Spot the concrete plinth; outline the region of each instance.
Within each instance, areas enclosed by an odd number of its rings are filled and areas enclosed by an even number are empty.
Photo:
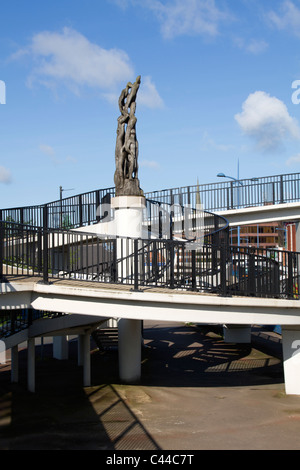
[[[282,326],[282,337],[283,359],[284,372],[285,382],[285,386],[286,394],[300,395],[300,327],[290,327]]]
[[[119,375],[122,382],[127,383],[139,383],[141,376],[141,328],[142,324],[140,320],[120,319],[118,323],[119,340],[118,344],[119,360]]]
[[[115,210],[114,215],[114,223],[115,235],[122,237],[139,238],[143,236],[142,228],[143,215],[143,211],[146,205],[145,198],[141,196],[120,196],[118,197],[112,198],[111,203],[112,208]]]
[[[224,325],[223,328],[224,341],[230,343],[251,343],[251,326],[243,325]]]

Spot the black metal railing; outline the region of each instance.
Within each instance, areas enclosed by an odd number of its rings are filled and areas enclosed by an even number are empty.
[[[43,227],[46,224],[48,228],[59,229],[67,229],[80,227],[93,224],[99,222],[105,216],[104,212],[107,206],[110,202],[110,198],[114,195],[114,188],[106,188],[77,195],[51,202],[46,204],[31,206],[2,209],[0,211],[0,219],[4,221]],[[47,209],[45,213],[45,206]]]
[[[62,313],[36,310],[34,309],[16,309],[14,310],[5,310],[0,312],[0,338],[5,338],[17,333],[31,326],[34,321],[43,318],[52,318],[64,315]]]
[[[102,240],[95,235],[88,234],[71,231],[56,230],[6,222],[0,222],[0,275],[2,279],[9,275],[18,276],[41,276],[46,283],[50,277],[73,277],[85,279],[96,278],[104,281],[107,276],[107,270],[111,268],[112,261],[110,256],[113,251],[112,246],[115,242],[114,240]]]
[[[240,207],[246,207],[293,202],[300,200],[300,173],[293,173],[248,179],[241,179],[239,185],[234,181],[221,181],[216,183],[186,186],[155,191],[145,193],[146,199],[165,204],[195,207],[201,203],[204,210],[212,212],[233,209]],[[47,227],[52,228],[61,228],[65,229],[81,227],[99,222],[105,216],[110,200],[115,194],[115,187],[100,189],[69,197],[41,205],[0,209],[0,219],[12,222],[37,226],[43,226],[45,222],[43,218],[44,206],[47,206]]]
[[[210,236],[199,241],[162,239],[99,238],[99,236],[81,232],[53,230],[12,223],[0,222],[0,272],[2,283],[8,276],[40,276],[45,284],[55,278],[92,281],[96,282],[128,284],[137,289],[147,286],[152,286],[215,293],[221,295],[245,295],[263,297],[298,298],[299,270],[299,253],[270,249],[259,249],[229,246],[226,231],[220,231],[212,244]]]
[[[154,200],[171,204],[178,203],[182,205],[190,204],[194,208],[197,202],[201,202],[204,209],[210,211],[217,211],[233,209],[245,207],[259,206],[292,202],[300,200],[300,173],[293,173],[279,175],[239,180],[239,183],[233,180],[227,181],[221,181],[217,183],[196,185],[166,189],[158,191],[148,192],[147,197]]]
[[[298,299],[299,271],[300,253],[266,249],[256,250],[249,248],[240,248],[220,242],[218,245],[204,244],[199,248],[193,247],[193,243],[157,240],[151,241],[136,240],[131,265],[129,280],[136,288],[143,286],[153,286],[174,289],[183,289],[189,291],[215,293],[224,296],[230,296],[234,295],[294,299]]]
[[[177,204],[172,204],[146,199],[146,208],[143,214],[143,226],[147,227],[148,237],[159,239],[163,238],[168,239],[178,238],[185,239],[192,239],[197,236],[204,237],[206,242],[214,243],[219,237],[221,232],[226,233],[229,237],[229,223],[225,218],[219,215],[203,210],[201,206],[197,207],[185,206]]]

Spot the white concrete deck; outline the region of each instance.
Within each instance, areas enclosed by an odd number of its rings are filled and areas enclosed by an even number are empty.
[[[230,297],[166,289],[154,288],[145,288],[137,292],[133,291],[133,286],[91,282],[58,280],[50,284],[43,284],[34,279],[29,278],[23,281],[14,281],[0,284],[1,299],[0,304],[0,309],[31,308],[56,312],[65,312],[83,315],[93,315],[106,318],[123,318],[139,320],[154,320],[203,323],[210,323],[245,325],[254,324],[277,325],[300,325],[300,302],[296,300],[234,296]]]

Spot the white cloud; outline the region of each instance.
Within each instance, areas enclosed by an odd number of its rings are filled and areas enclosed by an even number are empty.
[[[297,121],[289,115],[286,105],[276,97],[272,97],[268,94],[262,91],[256,91],[248,96],[242,107],[243,109],[241,113],[235,115],[235,119],[244,133],[255,141],[259,149],[267,151],[272,151],[280,149],[285,139],[289,138],[296,139],[300,139],[300,130]]]
[[[29,46],[18,51],[11,57],[16,60],[25,56],[34,58],[34,68],[28,79],[29,86],[39,83],[49,88],[55,89],[58,84],[64,84],[75,94],[80,94],[81,87],[87,86],[98,90],[106,100],[117,103],[118,99],[117,89],[119,89],[120,85],[132,80],[136,75],[127,53],[119,49],[105,49],[96,44],[91,42],[84,36],[73,29],[64,28],[62,32],[53,32],[45,31],[34,35]],[[161,107],[162,101],[150,77],[142,78],[141,94],[140,101],[148,107]]]
[[[286,165],[291,167],[292,166],[298,166],[300,163],[300,154],[298,154],[296,155],[291,157],[286,161]]]
[[[140,162],[140,166],[143,167],[149,168],[152,169],[158,169],[160,167],[158,163],[158,162],[151,160],[143,160]]]
[[[5,184],[11,183],[12,179],[10,170],[2,166],[0,166],[0,183],[7,183]]]
[[[276,27],[281,30],[287,29],[289,31],[300,37],[300,10],[292,1],[288,0],[284,0],[281,4],[279,13],[277,13],[273,10],[269,12],[267,16],[271,23]]]
[[[147,76],[146,75],[143,79],[142,77],[141,85],[139,93],[139,103],[150,108],[159,108],[163,107],[163,101],[158,92],[156,88],[154,83],[152,81],[151,77]]]
[[[103,90],[107,90],[120,82],[131,78],[134,74],[132,65],[128,56],[124,51],[117,49],[105,49],[91,42],[83,35],[71,28],[64,28],[62,32],[53,32],[47,31],[41,32],[33,36],[31,43],[27,48],[18,51],[14,54],[13,58],[17,59],[25,55],[30,56],[35,60],[35,66],[29,79],[29,83],[32,84],[37,81],[48,86],[54,85],[52,83],[62,82],[74,90],[79,90],[80,87],[85,85]]]
[[[151,0],[128,0],[121,6],[124,8],[130,5],[129,4],[146,8],[154,13],[161,25],[161,29],[162,35],[166,38],[170,38],[183,35],[203,35],[213,37],[219,34],[219,24],[223,21],[228,20],[231,16],[226,12],[220,10],[216,5],[215,0],[173,0],[169,1]],[[114,0],[114,3],[120,6],[120,0]]]
[[[157,90],[155,85],[152,80],[151,76],[141,76],[141,83],[138,94],[139,92],[138,104],[149,108],[160,108],[164,107],[164,103]],[[114,91],[101,94],[104,96],[106,100],[114,104],[118,103],[119,92]]]
[[[207,131],[206,130],[203,134],[202,142],[203,144],[203,148],[205,149],[209,148],[213,148],[219,151],[224,152],[232,151],[234,148],[235,147],[231,144],[226,144],[218,143],[211,137]]]
[[[76,159],[69,155],[66,158],[62,159],[56,157],[56,153],[53,147],[49,145],[45,144],[41,144],[39,147],[40,151],[49,157],[52,162],[53,163],[57,165],[58,164],[66,163],[73,164],[77,162],[77,160]]]
[[[252,54],[258,55],[266,51],[269,45],[266,41],[257,39],[251,39],[251,40],[247,42],[242,39],[237,39],[235,42],[240,48]]]
[[[55,153],[54,149],[52,149],[54,148],[48,145],[42,144],[39,147],[42,152],[49,156],[53,156]]]

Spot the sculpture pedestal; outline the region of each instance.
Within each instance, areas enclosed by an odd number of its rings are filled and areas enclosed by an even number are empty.
[[[141,238],[143,235],[143,229],[142,225],[143,217],[143,211],[146,205],[145,197],[141,196],[118,196],[111,199],[111,206],[115,211],[114,220],[114,224],[115,234],[120,237]]]

